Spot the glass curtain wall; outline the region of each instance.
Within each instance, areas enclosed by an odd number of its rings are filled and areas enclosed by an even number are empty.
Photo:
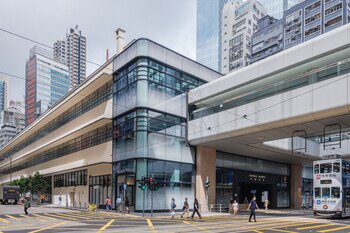
[[[160,185],[159,190],[153,193],[154,204],[153,208],[156,210],[165,210],[170,208],[170,204],[171,198],[175,198],[178,208],[182,208],[181,204],[187,196],[190,203],[193,203],[194,199],[195,186],[194,165],[190,164],[169,161],[152,159],[133,159],[129,160],[117,162],[116,167],[118,167],[116,174],[117,185],[117,195],[122,197],[123,193],[121,188],[123,184],[127,184],[126,195],[128,198],[131,205],[134,205],[135,191],[136,193],[136,200],[135,210],[142,210],[143,204],[143,192],[137,187],[138,185],[135,181],[135,174],[140,173],[147,177],[153,177]],[[145,207],[147,210],[151,209],[151,193],[147,188],[145,191]]]
[[[182,199],[182,193],[192,200],[194,194],[193,189],[193,182],[180,173],[190,170],[184,164],[194,164],[194,151],[187,145],[186,113],[187,105],[185,92],[203,84],[205,81],[148,58],[137,58],[125,67],[116,72],[114,79],[113,113],[114,117],[113,126],[114,133],[113,154],[113,163],[137,158],[133,172],[117,172],[116,183],[116,192],[118,193],[120,182],[124,183],[133,179],[129,192],[128,196],[135,199],[128,202],[135,203],[135,210],[141,210],[143,194],[141,190],[134,185],[135,181],[142,178],[142,176],[164,174],[162,180],[163,186],[154,195],[156,200],[154,209],[169,209],[169,197]],[[146,208],[150,209],[150,197],[147,197]],[[162,163],[165,161],[162,167],[148,165]],[[168,170],[158,170],[160,168]]]

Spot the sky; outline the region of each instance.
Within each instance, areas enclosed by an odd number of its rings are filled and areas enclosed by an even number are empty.
[[[118,27],[126,30],[125,44],[136,38],[147,37],[190,58],[195,59],[196,35],[196,0],[0,0],[0,28],[16,33],[51,46],[57,40],[64,38],[67,30],[78,25],[83,34],[87,39],[87,59],[102,65],[106,59],[106,49],[109,49],[110,57],[116,52],[115,31]],[[29,56],[29,51],[35,44],[0,31],[0,72],[4,72],[25,78],[25,63]],[[10,99],[21,100],[24,95],[24,80],[16,78],[10,78]],[[98,67],[87,62],[88,75]]]

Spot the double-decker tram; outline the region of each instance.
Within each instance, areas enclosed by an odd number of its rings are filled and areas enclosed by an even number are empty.
[[[327,160],[323,160],[315,161],[313,165],[314,202],[313,205],[314,214],[317,215],[327,216],[344,217],[350,216],[350,162],[342,159],[329,159]]]

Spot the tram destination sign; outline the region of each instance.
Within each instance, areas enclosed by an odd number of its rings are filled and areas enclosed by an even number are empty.
[[[331,159],[339,159],[342,157],[338,154],[334,154],[332,155],[326,155],[322,156],[323,161],[324,160]]]

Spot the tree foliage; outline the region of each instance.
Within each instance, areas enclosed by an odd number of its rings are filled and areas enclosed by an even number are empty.
[[[35,172],[33,176],[26,177],[22,176],[18,179],[13,180],[10,184],[11,185],[20,187],[20,191],[22,195],[29,192],[32,194],[39,194],[46,193],[49,191],[50,185],[48,180],[41,174],[37,171],[38,172]]]

